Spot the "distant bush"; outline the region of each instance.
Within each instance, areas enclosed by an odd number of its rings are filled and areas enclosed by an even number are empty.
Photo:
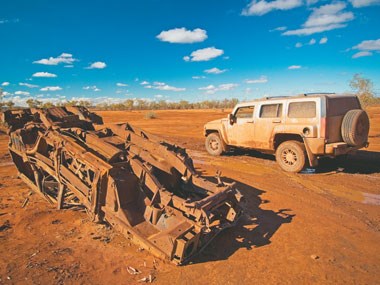
[[[365,108],[372,105],[379,104],[380,104],[380,98],[376,96],[375,97],[375,93],[373,89],[373,84],[371,80],[369,79],[364,78],[359,74],[355,74],[351,81],[350,82],[350,87],[354,90],[355,90],[363,108]]]
[[[155,119],[157,118],[157,114],[155,112],[151,111],[150,111],[146,113],[145,114],[145,119]]]

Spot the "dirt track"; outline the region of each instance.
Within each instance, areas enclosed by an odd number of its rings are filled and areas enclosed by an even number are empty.
[[[212,178],[218,168],[226,181],[237,181],[238,187],[245,196],[247,204],[246,213],[237,226],[224,232],[189,265],[180,267],[156,259],[148,253],[140,250],[121,235],[105,226],[91,223],[84,212],[59,211],[36,194],[29,196],[29,188],[19,179],[7,153],[7,136],[0,133],[0,284],[130,284],[150,274],[155,277],[154,284],[305,284],[380,284],[380,146],[380,107],[369,109],[371,119],[370,148],[350,157],[348,162],[338,163],[331,160],[324,160],[317,174],[291,174],[281,171],[272,156],[242,151],[229,155],[215,158],[206,154],[203,147],[202,127],[205,122],[225,116],[221,111],[157,111],[158,119],[144,120],[144,112],[99,112],[107,122],[127,121],[187,148],[192,156],[197,170]],[[142,271],[140,275],[129,275],[127,265]],[[29,201],[24,208],[21,207],[27,196]]]

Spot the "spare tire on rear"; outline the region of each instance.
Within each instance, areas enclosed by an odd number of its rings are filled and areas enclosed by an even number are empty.
[[[344,117],[342,123],[341,130],[341,134],[344,141],[346,143],[350,146],[361,146],[365,144],[368,140],[369,126],[369,119],[367,113],[363,110],[359,109],[355,109],[347,112]]]

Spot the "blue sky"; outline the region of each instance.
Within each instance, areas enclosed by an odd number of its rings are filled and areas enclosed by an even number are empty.
[[[95,102],[114,102],[137,98],[176,101],[183,99],[193,101],[233,98],[247,100],[264,96],[288,95],[309,92],[350,92],[349,81],[356,72],[373,81],[376,93],[380,93],[380,0],[321,1],[315,0],[289,0],[261,1],[241,0],[145,1],[141,0],[129,1],[98,0],[90,1],[0,0],[0,84],[6,95],[5,99],[21,104],[31,97],[41,100],[55,100],[86,99]]]

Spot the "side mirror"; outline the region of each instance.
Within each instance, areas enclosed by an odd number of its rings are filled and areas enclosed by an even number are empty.
[[[235,116],[233,114],[229,114],[228,116],[229,124],[232,125],[235,123]]]

